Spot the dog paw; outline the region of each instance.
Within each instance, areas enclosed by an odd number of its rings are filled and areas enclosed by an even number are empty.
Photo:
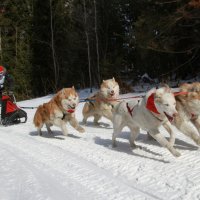
[[[199,139],[195,141],[197,145],[199,145],[200,147],[200,137]]]
[[[84,133],[85,131],[86,130],[82,127],[80,125],[77,130],[81,133]]]
[[[87,124],[87,120],[83,119],[82,122],[83,125],[86,125]]]
[[[116,148],[117,147],[116,143],[113,143],[112,146],[112,148]]]
[[[180,153],[174,149],[172,152],[172,154],[176,157],[180,157],[181,155],[181,153]]]
[[[94,126],[100,126],[100,123],[98,122],[94,122]]]

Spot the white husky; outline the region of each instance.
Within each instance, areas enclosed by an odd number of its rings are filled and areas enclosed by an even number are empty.
[[[116,145],[116,138],[120,133],[125,126],[129,127],[131,131],[130,140],[130,144],[132,147],[136,147],[135,140],[138,135],[141,128],[149,132],[151,136],[159,142],[162,146],[167,148],[176,158],[181,155],[173,146],[175,138],[175,134],[172,129],[170,121],[177,115],[176,104],[175,100],[174,95],[168,87],[163,87],[159,89],[153,89],[149,91],[146,95],[141,101],[133,100],[128,102],[122,101],[115,107],[113,115],[113,126],[114,130],[112,140],[112,144],[114,148]],[[170,142],[159,132],[159,128],[162,124],[171,135]]]

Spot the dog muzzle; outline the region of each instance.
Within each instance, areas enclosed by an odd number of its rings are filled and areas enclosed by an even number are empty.
[[[165,112],[164,113],[166,117],[167,117],[170,122],[172,122],[174,119],[175,118],[169,115]]]

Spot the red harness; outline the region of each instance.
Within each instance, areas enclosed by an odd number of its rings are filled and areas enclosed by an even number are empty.
[[[189,94],[187,93],[189,92],[185,92],[181,91],[183,92],[174,92],[174,96],[183,95]]]
[[[155,93],[153,93],[148,97],[146,105],[146,108],[152,112],[157,113],[155,114],[160,114],[157,109],[155,105],[154,98]]]
[[[128,111],[131,116],[132,116],[132,113],[135,107],[134,107],[131,109],[128,104],[128,103],[127,101],[126,106]]]

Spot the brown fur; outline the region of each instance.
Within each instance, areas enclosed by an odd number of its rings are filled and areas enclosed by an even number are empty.
[[[112,121],[112,115],[113,117],[112,110],[112,106],[117,103],[116,102],[115,99],[118,98],[119,90],[119,86],[115,79],[113,78],[114,79],[109,79],[102,82],[100,89],[100,91],[96,93],[92,96],[88,98],[90,102],[86,102],[83,108],[82,115],[83,113],[83,123],[86,124],[87,120],[87,118],[93,116],[94,118],[94,123],[97,124],[98,124],[99,119],[103,116]],[[116,96],[114,97],[111,96],[105,92],[109,88],[108,85],[111,85],[109,84],[116,86],[115,91]],[[112,100],[113,98],[113,102]]]
[[[35,125],[38,129],[38,131],[40,135],[42,134],[41,129],[44,123],[47,127],[48,132],[51,132],[50,127],[50,126],[55,125],[59,126],[62,130],[64,135],[67,135],[67,130],[65,126],[66,122],[69,122],[74,128],[80,132],[84,132],[84,129],[80,126],[75,118],[75,114],[67,112],[67,111],[62,105],[62,100],[67,100],[70,95],[77,98],[78,96],[74,88],[75,87],[70,88],[65,88],[59,91],[49,102],[39,106],[36,111],[33,121]],[[75,105],[75,104],[76,103],[72,104]]]
[[[193,140],[196,144],[200,145],[200,139],[199,135],[200,129],[200,119],[199,115],[200,111],[200,106],[192,103],[196,100],[200,101],[200,82],[196,82],[191,84],[185,83],[180,86],[181,91],[186,92],[188,93],[183,95],[181,94],[175,97],[176,101],[176,106],[178,113],[173,123],[178,129]]]

